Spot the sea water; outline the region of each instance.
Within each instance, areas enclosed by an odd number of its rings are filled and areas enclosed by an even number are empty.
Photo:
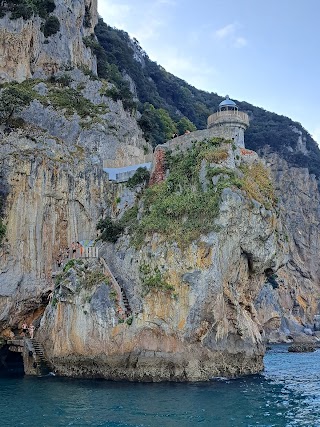
[[[276,426],[320,426],[320,349],[313,353],[288,353],[286,346],[276,346],[265,355],[265,370],[262,374],[233,380],[217,379],[203,383],[172,383],[148,384],[94,380],[61,379],[56,377],[38,378],[0,378],[0,426],[53,427],[63,426],[120,427],[186,427],[197,426],[201,427]]]

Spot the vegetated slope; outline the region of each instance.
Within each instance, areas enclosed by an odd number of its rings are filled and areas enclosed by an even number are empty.
[[[134,81],[139,102],[138,109],[142,114],[140,124],[147,138],[155,145],[163,142],[170,137],[173,132],[177,131],[181,133],[193,124],[199,129],[205,128],[208,116],[217,110],[219,104],[224,98],[214,93],[199,90],[171,74],[155,62],[150,60],[148,56],[142,49],[136,39],[132,40],[126,32],[110,27],[100,19],[95,31],[100,44],[103,48],[96,52],[100,61],[100,69],[99,74],[103,76],[103,71],[106,67],[115,66],[123,75],[128,74]],[[246,144],[248,148],[258,151],[269,145],[271,151],[278,152],[292,165],[302,167],[308,167],[310,172],[319,177],[320,172],[320,151],[317,145],[310,135],[300,124],[284,116],[269,112],[245,102],[237,102],[240,109],[246,111],[251,118],[250,127],[246,134]],[[299,149],[297,145],[300,130],[307,151]],[[128,95],[128,82],[125,95]]]

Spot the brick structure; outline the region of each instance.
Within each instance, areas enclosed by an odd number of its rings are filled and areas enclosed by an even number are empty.
[[[149,185],[160,183],[165,180],[165,150],[160,148],[157,148],[154,154],[154,164],[149,183]]]
[[[241,147],[240,152],[242,156],[249,155],[257,155],[255,154],[257,153],[252,150],[247,149],[243,148],[242,149]]]

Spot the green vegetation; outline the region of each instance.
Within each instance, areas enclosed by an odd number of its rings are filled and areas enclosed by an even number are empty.
[[[129,188],[133,188],[140,184],[145,183],[143,182],[148,182],[150,177],[150,173],[146,168],[140,167],[136,170],[136,171],[134,175],[130,178],[129,178],[127,182],[127,185]]]
[[[251,198],[258,201],[262,204],[268,209],[277,204],[277,200],[272,182],[270,176],[268,169],[260,162],[254,164],[250,166],[245,166],[240,169],[244,172],[244,176],[241,181],[243,190],[246,191],[247,195]]]
[[[164,143],[168,140],[172,138],[177,131],[177,127],[167,111],[163,108],[157,109],[153,105],[149,103],[145,103],[141,108],[142,115],[138,122],[144,133],[144,135],[147,140],[152,142],[153,146]]]
[[[221,149],[223,148],[219,149],[205,153],[204,158],[207,162],[212,163],[218,163],[227,159],[229,155],[227,149]]]
[[[131,326],[133,322],[133,317],[131,316],[127,318],[126,321],[127,325]]]
[[[39,16],[44,19],[48,17],[48,15],[54,11],[56,6],[54,0],[0,0],[0,17],[3,17],[6,13],[11,12],[11,19],[15,19],[22,18],[26,20],[31,18],[33,16]]]
[[[65,273],[69,271],[69,270],[75,266],[76,262],[74,259],[70,259],[72,260],[69,260],[65,266],[64,265],[63,272]]]
[[[82,118],[89,117],[93,118],[100,114],[104,114],[106,111],[105,105],[95,105],[90,101],[83,96],[80,91],[75,89],[69,88],[63,88],[61,89],[56,87],[51,89],[47,97],[50,102],[54,108],[59,109],[65,109],[67,115],[71,115],[76,113]]]
[[[113,289],[111,291],[110,289],[109,295],[110,299],[115,302],[117,301],[118,297],[118,296],[117,292]]]
[[[243,167],[241,172],[242,176],[238,177],[235,171],[218,166],[220,161],[227,159],[227,149],[221,144],[232,143],[221,138],[214,138],[199,142],[195,141],[192,148],[185,152],[179,152],[175,154],[166,153],[166,167],[169,171],[169,175],[165,181],[145,189],[139,202],[139,221],[138,218],[138,204],[126,212],[120,221],[114,222],[109,217],[99,222],[98,229],[102,232],[101,236],[102,240],[115,242],[126,229],[133,238],[132,242],[135,246],[139,247],[147,236],[157,233],[169,241],[176,242],[182,249],[202,235],[219,229],[213,223],[218,214],[222,190],[229,187],[246,192],[248,197],[256,200],[269,209],[277,202],[267,168],[261,163]],[[200,171],[203,166],[203,160],[207,160],[206,173],[206,183],[200,182]],[[218,175],[220,179],[214,185],[212,178]],[[152,279],[147,285],[152,288]],[[216,167],[208,166],[216,162]]]
[[[143,292],[144,296],[148,294],[152,290],[162,291],[172,293],[170,292],[174,292],[175,288],[165,280],[162,274],[158,268],[151,270],[150,266],[146,264],[140,264],[140,271],[142,280]]]
[[[144,236],[154,233],[159,233],[172,241],[176,241],[182,247],[197,239],[202,234],[214,230],[214,220],[219,212],[220,195],[224,185],[232,185],[231,179],[227,178],[227,182],[219,182],[217,189],[210,186],[206,192],[198,179],[202,160],[211,153],[219,152],[220,148],[207,141],[194,144],[193,148],[184,153],[179,153],[174,155],[166,154],[167,167],[170,172],[166,181],[148,188],[143,195],[143,208],[142,217],[136,231],[136,236],[138,244]]]
[[[108,62],[106,53],[102,47],[96,39],[94,35],[90,37],[84,37],[83,40],[85,46],[90,48],[97,57],[97,65],[98,73],[99,77],[103,78],[112,83],[113,87],[107,89],[101,94],[112,98],[114,101],[121,100],[125,109],[127,109],[131,111],[136,109],[136,103],[133,98],[133,94],[131,92],[129,82],[125,80],[123,76],[116,65]]]
[[[55,16],[50,15],[56,8],[54,0],[0,0],[0,17],[4,17],[9,11],[11,14],[10,18],[13,20],[21,18],[25,20],[31,19],[34,16],[39,16],[46,21],[41,25],[41,30],[42,30],[46,38],[51,36],[55,34],[60,31],[60,24],[59,19]]]
[[[58,77],[51,75],[49,79],[50,83],[54,84],[56,83],[62,86],[63,87],[68,87],[70,84],[72,80],[72,78],[66,73]]]
[[[89,28],[91,25],[91,19],[92,19],[90,11],[90,7],[87,5],[85,5],[85,12],[84,19],[83,23],[84,27]]]
[[[81,281],[81,285],[85,288],[90,289],[99,284],[104,283],[109,284],[107,277],[100,271],[98,270],[94,270],[92,271],[88,271],[85,275],[85,276]]]
[[[50,16],[45,22],[42,28],[43,33],[46,38],[50,37],[50,36],[55,34],[60,31],[60,23],[59,19],[55,16]]]
[[[110,217],[104,217],[106,218],[100,220],[97,225],[97,231],[98,229],[101,233],[99,237],[101,240],[110,242],[115,243],[120,236],[123,231],[123,227],[121,223],[120,222],[112,221]]]
[[[164,135],[161,126],[156,126],[155,114],[150,104],[157,110],[164,109],[177,126],[180,134],[183,130],[179,126],[179,122],[184,116],[199,129],[205,128],[207,123],[207,117],[217,110],[219,103],[224,99],[215,93],[209,93],[195,88],[184,81],[167,72],[164,68],[149,59],[147,55],[141,48],[137,40],[132,40],[126,32],[110,27],[100,19],[95,31],[97,37],[104,50],[104,58],[109,67],[112,63],[120,72],[129,74],[135,83],[139,100],[138,109],[144,115],[140,123],[147,138],[154,146],[165,141],[168,135]],[[301,125],[284,116],[269,112],[245,102],[236,102],[241,110],[247,112],[250,118],[250,126],[246,133],[246,147],[258,151],[268,145],[270,151],[280,153],[291,165],[308,168],[310,172],[320,178],[320,151],[316,143]],[[296,150],[298,136],[293,127],[301,132],[306,141],[306,147],[308,151],[306,155]],[[134,53],[140,57],[140,62],[134,58]]]
[[[136,228],[138,223],[137,219],[138,211],[138,207],[137,205],[127,210],[119,221],[114,221],[108,216],[100,220],[97,225],[97,229],[101,232],[99,239],[110,242],[115,243],[122,233],[127,229],[132,233]]]
[[[187,131],[193,132],[193,131],[197,130],[196,126],[187,118],[186,117],[182,117],[178,122],[176,125],[178,130],[179,135],[183,135]]]
[[[20,111],[31,102],[34,98],[36,94],[33,90],[22,85],[15,83],[11,83],[11,85],[4,88],[0,94],[0,123],[7,123],[11,119],[14,114]]]
[[[0,245],[1,245],[6,233],[6,227],[3,223],[2,219],[0,217]]]
[[[71,80],[67,73],[57,78],[53,77],[45,82],[49,93],[45,96],[40,95],[32,88],[42,80],[26,80],[21,83],[14,82],[5,84],[0,96],[0,123],[7,123],[13,119],[13,115],[17,114],[33,100],[37,99],[47,107],[50,103],[54,109],[60,110],[64,109],[66,115],[78,114],[82,118],[98,119],[96,117],[106,112],[106,106],[103,104],[99,105],[95,105],[90,101],[84,97],[79,89],[73,89],[67,86]]]
[[[56,275],[55,278],[54,283],[55,281],[55,288],[59,286],[62,281],[62,280],[64,276],[64,274],[62,273],[60,273]]]

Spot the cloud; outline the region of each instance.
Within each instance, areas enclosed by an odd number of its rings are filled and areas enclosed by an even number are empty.
[[[173,6],[176,5],[176,1],[172,0],[157,0],[157,3],[160,4],[165,4]]]
[[[129,4],[116,2],[112,0],[100,0],[98,8],[99,14],[105,18],[105,21],[111,25],[121,29],[125,29],[127,19],[131,12],[132,8]]]
[[[157,62],[159,63],[167,70],[171,73],[183,79],[193,86],[202,88],[205,90],[211,90],[212,86],[212,79],[218,75],[217,71],[213,66],[208,64],[205,60],[197,60],[189,54],[189,56],[179,53],[178,49],[174,47],[167,47],[161,51],[157,50]],[[151,50],[150,57],[154,56]]]
[[[132,4],[133,2],[129,0],[120,1],[114,0],[99,0],[99,12],[104,18],[107,23],[111,25],[124,30],[128,32],[131,37],[135,37],[142,44],[149,40],[157,38],[160,34],[159,28],[168,25],[168,8],[174,7],[176,4],[176,0],[143,0],[137,1],[133,8]]]
[[[214,34],[216,38],[220,39],[224,39],[228,37],[228,36],[232,36],[235,33],[236,29],[236,24],[229,24],[225,26],[217,30],[216,30]]]
[[[246,46],[248,43],[246,38],[237,34],[240,28],[239,24],[235,23],[231,23],[224,26],[224,27],[220,28],[213,33],[214,39],[225,44],[226,43],[233,47],[237,48],[241,48]]]
[[[237,37],[234,41],[234,47],[239,48],[245,47],[246,46],[248,42],[247,41],[244,37]]]
[[[139,28],[131,32],[130,31],[130,35],[136,38],[142,44],[149,40],[156,38],[160,35],[158,30],[165,24],[165,21],[164,21],[158,17],[154,16],[152,12],[150,12],[148,17],[139,27]]]

